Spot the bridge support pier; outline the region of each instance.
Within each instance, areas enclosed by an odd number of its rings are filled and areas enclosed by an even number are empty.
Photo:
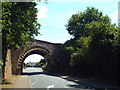
[[[22,74],[21,71],[22,73],[21,69],[16,69],[16,75],[21,75]]]

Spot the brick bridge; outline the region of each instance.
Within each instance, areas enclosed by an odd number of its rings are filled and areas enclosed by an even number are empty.
[[[56,44],[44,41],[39,40],[36,40],[29,42],[27,46],[28,47],[23,47],[16,49],[11,49],[8,54],[10,54],[7,56],[11,56],[7,58],[10,59],[11,59],[11,64],[8,65],[9,66],[11,65],[11,70],[12,74],[16,75],[20,75],[22,72],[23,67],[23,63],[26,57],[32,54],[38,54],[44,57],[47,62],[47,70],[51,72],[55,72],[58,71],[56,67],[57,67],[58,62],[56,61],[59,61],[59,46],[60,48],[61,44]],[[8,69],[7,71],[9,71]]]

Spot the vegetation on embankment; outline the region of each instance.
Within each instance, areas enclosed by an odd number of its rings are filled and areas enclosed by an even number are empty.
[[[99,11],[93,7],[88,7],[84,12],[76,13],[78,14],[73,14],[71,18],[69,20],[66,26],[66,28],[69,34],[73,36],[74,37],[67,41],[66,41],[63,48],[60,50],[64,53],[61,53],[61,59],[62,57],[61,66],[61,71],[64,70],[64,72],[74,75],[80,76],[81,75],[89,77],[94,77],[101,78],[104,80],[110,80],[114,82],[119,82],[119,71],[120,53],[120,28],[118,27],[114,24],[112,24],[110,18],[106,15],[105,17],[102,12]]]

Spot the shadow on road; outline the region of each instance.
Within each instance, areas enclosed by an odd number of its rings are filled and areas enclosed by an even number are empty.
[[[102,88],[104,90],[105,89],[110,90],[114,90],[112,89],[117,88],[119,87],[116,88],[116,87],[102,84],[101,83],[93,82],[87,79],[83,78],[78,78],[65,75],[65,76],[57,74],[50,73],[46,71],[41,71],[37,72],[23,72],[22,75],[26,75],[30,76],[34,75],[38,75],[42,74],[56,77],[59,77],[65,80],[74,82],[75,84],[76,82],[76,85],[68,84],[68,87],[75,88],[84,88],[82,89],[88,88],[86,89],[90,88],[92,89],[95,88]]]
[[[38,75],[43,74],[53,76],[59,77],[59,75],[47,72],[48,71],[42,71],[40,72],[23,72],[22,75],[28,75],[29,76],[34,75]]]
[[[62,76],[58,74],[48,73],[50,72],[45,71],[41,71],[39,72],[23,72],[22,75],[26,75],[30,76],[34,75],[38,75],[42,74],[50,76],[57,77],[61,78],[67,81],[71,81],[77,84],[73,85],[75,84],[67,84],[68,87],[75,88],[89,88],[87,87],[86,87],[81,84],[80,84],[74,80],[68,78],[68,75],[66,79],[65,77],[67,76]]]

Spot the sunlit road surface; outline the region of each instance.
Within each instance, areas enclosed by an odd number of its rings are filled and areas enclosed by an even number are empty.
[[[72,90],[72,88],[84,88],[84,86],[80,85],[79,85],[76,83],[62,78],[56,75],[50,74],[46,72],[43,72],[41,68],[30,67],[28,68],[27,68],[23,71],[26,71],[23,73],[29,76],[30,86],[32,88],[49,88],[47,89],[52,88],[64,88],[68,90]],[[91,90],[93,89],[88,89]]]

